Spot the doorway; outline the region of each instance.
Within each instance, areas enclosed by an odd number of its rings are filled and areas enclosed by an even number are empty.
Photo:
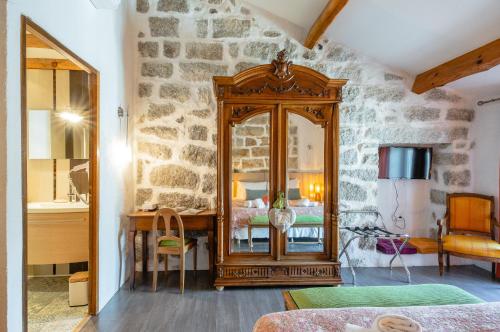
[[[72,329],[88,316],[96,314],[98,305],[98,191],[99,111],[98,106],[99,72],[63,45],[30,19],[23,16],[21,27],[21,102],[23,177],[23,304],[24,330],[51,329]]]

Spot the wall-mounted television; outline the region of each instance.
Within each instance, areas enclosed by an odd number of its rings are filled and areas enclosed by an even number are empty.
[[[391,146],[379,147],[379,179],[423,179],[427,180],[431,178],[432,148],[428,147]]]

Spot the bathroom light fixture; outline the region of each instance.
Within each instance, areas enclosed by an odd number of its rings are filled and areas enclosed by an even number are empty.
[[[59,117],[69,122],[74,123],[78,123],[82,121],[83,119],[84,118],[80,115],[72,112],[64,111],[58,113]]]

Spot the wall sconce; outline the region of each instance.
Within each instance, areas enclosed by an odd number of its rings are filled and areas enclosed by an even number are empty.
[[[112,155],[117,168],[122,170],[131,162],[132,158],[131,151],[128,145],[128,111],[126,111],[120,106],[117,110],[118,117],[120,122],[119,133],[119,137],[114,143],[112,147],[113,151]],[[122,138],[123,130],[125,127],[125,139]]]

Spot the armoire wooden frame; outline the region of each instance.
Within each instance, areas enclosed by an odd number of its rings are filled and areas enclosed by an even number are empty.
[[[231,77],[213,77],[218,109],[217,162],[217,250],[215,287],[221,291],[225,286],[262,285],[332,285],[341,283],[340,266],[338,259],[338,157],[339,135],[339,105],[342,99],[342,88],[347,80],[331,79],[313,69],[293,64],[287,58],[286,51],[280,51],[271,64],[257,66],[243,71]],[[275,199],[278,191],[286,191],[287,174],[286,121],[288,112],[299,114],[325,129],[324,182],[324,251],[316,253],[286,253],[285,237],[273,227],[270,227],[270,253],[231,253],[229,247],[231,238],[229,233],[231,189],[231,127],[251,117],[268,111],[271,120],[270,151],[269,195],[271,202]]]

